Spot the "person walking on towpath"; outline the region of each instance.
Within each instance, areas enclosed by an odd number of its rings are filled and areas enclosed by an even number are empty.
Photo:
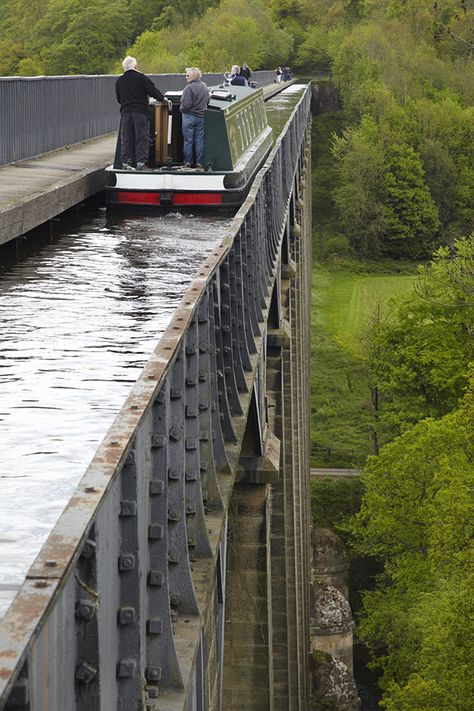
[[[121,108],[121,156],[122,168],[126,170],[134,170],[133,163],[135,163],[137,171],[145,169],[148,158],[149,148],[149,96],[163,102],[164,96],[149,78],[137,70],[137,62],[134,57],[128,56],[122,62],[124,74],[118,78],[115,86],[116,96]]]
[[[182,114],[182,123],[184,158],[184,168],[190,168],[193,163],[193,148],[195,155],[195,167],[202,170],[204,161],[204,112],[209,102],[209,91],[207,86],[201,79],[202,74],[199,68],[196,67],[186,68],[186,78],[187,84],[183,91],[181,99],[180,110]]]

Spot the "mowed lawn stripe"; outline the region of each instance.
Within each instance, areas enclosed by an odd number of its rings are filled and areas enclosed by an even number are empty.
[[[356,356],[362,357],[361,337],[377,304],[386,304],[401,297],[412,289],[416,276],[412,275],[368,275],[344,274],[332,272],[328,289],[321,305],[326,317],[328,325],[336,341]]]
[[[372,448],[371,442],[372,414],[369,383],[366,378],[362,347],[361,336],[377,300],[395,298],[411,289],[416,276],[371,274],[365,275],[332,271],[320,265],[314,265],[313,273],[311,401],[312,441],[312,466],[361,467]]]

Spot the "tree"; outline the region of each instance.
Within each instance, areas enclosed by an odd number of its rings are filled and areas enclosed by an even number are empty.
[[[431,99],[425,98],[409,103],[407,112],[412,122],[412,140],[422,159],[427,183],[431,194],[438,208],[442,228],[446,240],[470,230],[474,222],[474,111],[472,107],[463,106],[460,100],[451,93],[445,91],[434,93]]]
[[[67,23],[60,41],[49,47],[48,51],[42,54],[46,57],[46,64],[48,71],[53,74],[97,74],[106,73],[117,55],[121,55],[125,50],[130,40],[131,24],[127,6],[124,0],[116,0],[112,2],[105,0],[97,0],[95,4],[78,9],[74,15],[67,19]]]
[[[419,671],[412,672],[405,684],[391,683],[385,708],[389,711],[412,711],[416,709],[428,711],[465,711],[470,699],[474,698],[474,676],[472,668],[472,650],[474,646],[474,631],[472,621],[474,617],[474,575],[468,572],[467,576],[454,585],[448,582],[441,584],[435,594],[423,595],[420,600],[419,624],[423,626],[423,634],[420,647]]]
[[[218,7],[210,7],[202,18],[194,19],[190,25],[183,27],[172,26],[163,28],[157,32],[148,32],[138,38],[131,50],[137,57],[144,71],[163,71],[163,59],[167,61],[167,66],[174,65],[177,71],[182,71],[186,66],[197,65],[204,71],[225,71],[234,63],[247,62],[254,70],[262,66],[271,66],[278,60],[289,55],[292,46],[290,36],[276,26],[265,3],[261,0],[224,0]]]
[[[379,255],[381,250],[381,238],[386,228],[388,215],[382,199],[381,187],[386,168],[383,145],[381,141],[378,128],[374,120],[364,116],[358,128],[346,129],[341,136],[335,136],[333,140],[333,154],[336,160],[336,172],[339,184],[332,194],[343,232],[347,235],[356,254],[362,257]]]
[[[421,269],[415,292],[407,298],[391,318],[376,319],[368,335],[367,356],[368,375],[372,388],[377,388],[379,399],[378,424],[378,438],[382,443],[396,436],[413,424],[426,417],[441,417],[455,407],[466,385],[469,362],[473,360],[474,306],[474,241],[470,239],[456,240],[453,248],[440,248],[429,265]]]
[[[187,63],[184,51],[185,42],[182,37],[183,31],[176,36],[175,32],[173,41],[169,31],[164,29],[159,31],[148,31],[141,34],[130,49],[130,53],[137,58],[141,70],[147,73],[171,73],[183,71]],[[182,49],[180,53],[176,55],[176,46],[180,46]],[[184,33],[186,38],[188,33]]]
[[[433,711],[448,709],[464,711],[466,700],[473,697],[474,677],[470,660],[474,631],[472,585],[474,581],[472,570],[474,530],[473,502],[474,480],[474,398],[473,379],[460,407],[439,420],[425,419],[383,448],[379,456],[370,459],[362,478],[364,493],[361,509],[344,527],[351,532],[355,549],[359,552],[380,558],[385,566],[376,590],[365,594],[364,607],[359,633],[377,655],[373,663],[383,670],[384,706],[391,711],[413,711],[418,708]]]
[[[315,25],[311,25],[304,39],[300,44],[295,63],[296,66],[305,69],[329,70],[332,63],[332,58],[329,51],[328,44],[328,33],[323,27]]]
[[[0,40],[0,74],[7,76],[15,75],[17,73],[19,62],[25,57],[22,45],[10,39]]]
[[[425,181],[421,159],[410,146],[401,142],[386,144],[385,132],[372,118],[364,117],[358,128],[346,130],[341,137],[334,137],[333,153],[337,161],[338,185],[334,193],[334,199],[344,229],[357,253],[363,256],[383,255],[398,258],[419,258],[429,255],[434,245],[439,225],[436,208]]]
[[[426,257],[434,247],[439,225],[438,212],[425,181],[422,161],[410,145],[403,144],[389,146],[386,151],[387,169],[384,178],[382,198],[386,207],[387,221],[383,236],[382,252],[388,256],[414,259]]]

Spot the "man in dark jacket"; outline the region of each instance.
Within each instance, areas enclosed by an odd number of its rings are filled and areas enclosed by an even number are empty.
[[[183,91],[181,99],[180,108],[182,115],[182,123],[184,158],[184,168],[191,168],[193,161],[193,147],[195,154],[195,166],[199,169],[203,169],[204,157],[204,112],[209,102],[209,91],[207,85],[201,81],[201,71],[196,67],[186,68],[186,78],[187,84]]]
[[[137,70],[137,63],[135,57],[127,56],[122,63],[125,72],[116,82],[115,88],[117,99],[121,106],[121,160],[123,169],[133,170],[132,163],[136,161],[136,170],[144,170],[147,161],[149,150],[149,96],[161,101],[165,98],[149,78]]]
[[[243,63],[242,67],[240,69],[240,75],[244,77],[247,81],[249,83],[250,83],[251,75],[251,71],[247,64]]]

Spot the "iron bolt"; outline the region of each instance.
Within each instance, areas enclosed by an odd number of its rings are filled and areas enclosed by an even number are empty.
[[[176,607],[180,604],[180,597],[179,593],[171,593],[170,596],[170,605]]]
[[[170,430],[169,435],[171,439],[178,442],[182,435],[182,430],[178,427],[172,427]]]
[[[119,678],[132,678],[135,676],[136,668],[136,664],[135,660],[131,659],[124,659],[119,662],[117,670],[117,674]]]
[[[163,538],[164,534],[164,527],[160,524],[151,524],[149,527],[149,539],[152,540],[160,540]]]
[[[94,603],[87,599],[81,599],[76,602],[76,606],[75,613],[77,618],[90,621],[95,615],[96,607]]]
[[[97,675],[98,671],[95,667],[87,662],[82,662],[76,669],[75,677],[78,682],[86,684],[90,683],[94,678]]]
[[[133,624],[135,621],[135,609],[132,607],[121,607],[118,612],[118,624],[123,625]]]
[[[129,571],[135,569],[135,556],[132,554],[124,554],[119,557],[119,571]]]
[[[161,667],[149,667],[146,672],[146,677],[149,682],[157,682],[161,680],[162,675],[162,671]]]
[[[163,630],[163,623],[162,619],[154,617],[150,617],[148,621],[148,626],[147,624],[149,634],[154,635],[162,634]]]
[[[162,571],[151,570],[148,575],[148,585],[156,587],[161,587],[164,582],[164,575]]]

